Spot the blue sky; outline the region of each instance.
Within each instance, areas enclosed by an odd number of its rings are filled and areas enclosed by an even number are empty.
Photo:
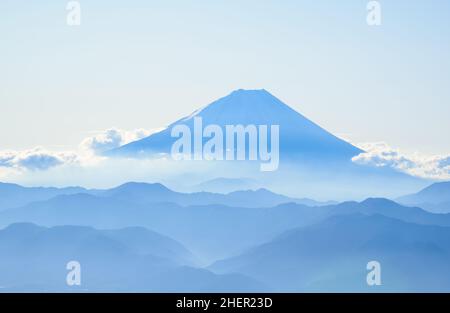
[[[382,1],[382,26],[369,28],[366,23],[366,0],[340,1],[136,1],[81,1],[82,23],[79,27],[66,26],[66,1],[17,1],[3,0],[0,4],[0,108],[0,149],[27,149],[38,146],[54,149],[73,149],[93,132],[115,127],[123,129],[158,128],[238,88],[264,88],[331,132],[357,142],[371,142],[384,141],[405,151],[429,154],[450,154],[450,122],[450,57],[450,2],[444,0],[422,1]]]

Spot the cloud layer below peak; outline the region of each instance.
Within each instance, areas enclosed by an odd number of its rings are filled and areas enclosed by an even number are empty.
[[[93,136],[84,139],[79,146],[78,151],[71,151],[57,152],[48,150],[42,147],[38,147],[31,149],[19,151],[11,150],[0,151],[0,168],[19,171],[44,171],[56,167],[66,165],[89,165],[98,161],[103,153],[108,150],[145,137],[152,133],[152,131],[143,129],[130,130],[124,130],[115,128],[111,128],[104,131],[98,132]]]
[[[439,180],[446,180],[450,179],[450,155],[425,156],[418,153],[410,154],[403,153],[398,149],[393,148],[384,142],[371,143],[357,144],[357,146],[365,151],[352,159],[352,161],[358,164],[379,167],[390,167],[414,176],[423,178]]]
[[[11,150],[5,151],[0,151],[0,167],[4,167],[18,169],[23,169],[35,171],[36,170],[46,170],[53,167],[65,164],[72,164],[78,162],[78,155],[73,152],[52,152],[40,147],[38,147],[33,149],[21,151],[15,151]]]
[[[110,128],[95,135],[91,137],[87,138],[83,140],[80,146],[82,150],[92,152],[93,154],[100,155],[107,151],[121,146],[130,142],[138,140],[148,136],[153,132],[145,129],[136,129],[131,131],[114,128]]]
[[[77,171],[91,169],[96,166],[101,168],[105,163],[121,162],[117,160],[110,160],[103,156],[103,152],[148,136],[158,130],[148,130],[142,129],[126,130],[111,128],[104,131],[100,131],[82,141],[77,150],[58,152],[48,150],[41,147],[22,151],[0,151],[0,178],[8,176],[12,173],[20,174],[43,172],[60,167],[69,167]],[[436,180],[450,180],[450,155],[426,156],[417,153],[411,154],[406,154],[397,149],[393,148],[383,141],[373,143],[355,144],[365,151],[352,159],[354,163],[368,166],[383,167],[390,167],[413,176]]]

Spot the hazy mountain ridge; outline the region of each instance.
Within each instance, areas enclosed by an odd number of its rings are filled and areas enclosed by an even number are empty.
[[[80,194],[80,199],[92,196],[107,197],[122,201],[145,204],[164,202],[170,202],[184,206],[193,205],[205,205],[212,204],[247,207],[271,207],[282,203],[293,202],[301,204],[314,205],[325,205],[331,202],[321,202],[306,198],[302,199],[293,198],[274,193],[266,189],[236,191],[225,194],[220,193],[204,192],[183,193],[174,191],[159,183],[145,183],[129,182],[113,188],[104,190],[94,189],[87,189],[79,187],[60,188],[45,188],[25,187],[13,184],[0,183],[0,194],[4,195],[3,201],[0,201],[0,211],[7,209],[25,205],[35,202],[50,200],[54,198]],[[30,198],[27,194],[31,194]]]
[[[32,202],[38,201],[47,200],[56,196],[66,194],[73,194],[86,192],[86,189],[79,187],[68,187],[64,188],[46,187],[25,187],[15,184],[8,183],[4,183],[0,182],[0,210],[10,208],[22,206]]]
[[[435,291],[450,290],[450,283],[447,278],[450,273],[450,228],[431,225],[420,225],[409,223],[379,215],[350,214],[331,217],[317,224],[288,231],[273,240],[249,250],[239,256],[217,262],[209,268],[218,273],[241,273],[262,281],[279,291],[399,291]],[[370,287],[365,282],[366,265],[371,259],[381,263],[384,278],[382,286]]]
[[[10,209],[0,213],[0,224],[4,226],[17,222],[31,222],[41,225],[49,226],[70,224],[94,226],[98,228],[118,228],[132,226],[146,227],[167,235],[187,245],[197,255],[208,260],[224,257],[232,253],[238,253],[244,249],[260,243],[288,229],[311,224],[333,215],[360,213],[370,215],[379,214],[413,223],[433,225],[450,226],[450,214],[433,214],[418,208],[403,206],[386,199],[368,199],[362,202],[347,202],[335,205],[312,207],[290,202],[270,207],[249,208],[241,206],[214,204],[202,204],[188,205],[185,201],[183,206],[169,201],[183,202],[186,195],[174,192],[160,184],[132,184],[125,184],[97,195],[82,194],[64,195],[45,201],[33,203],[20,208]],[[210,203],[214,203],[209,196],[216,198],[216,194],[194,193],[188,196],[189,201],[202,203],[207,199]],[[252,202],[254,193],[261,199],[258,192],[243,192]],[[241,199],[241,192],[231,194],[238,195],[237,199]],[[194,199],[198,196],[202,201]],[[225,195],[218,195],[221,199]]]
[[[231,178],[219,177],[208,180],[202,182],[189,187],[191,190],[200,192],[203,191],[217,193],[229,193],[234,191],[247,190],[253,190],[257,189],[261,187],[258,182],[252,179],[242,178]]]
[[[404,196],[397,199],[398,202],[408,205],[413,205],[422,207],[427,210],[432,212],[439,213],[450,213],[450,182],[438,182],[440,183],[435,183],[427,187],[416,193]]]
[[[0,212],[0,225],[4,227],[19,222],[27,222],[50,227],[46,228],[28,224],[16,224],[0,231],[0,272],[6,272],[8,266],[15,264],[0,283],[7,290],[37,290],[78,291],[64,286],[65,268],[60,265],[74,258],[96,273],[87,271],[86,290],[183,291],[313,291],[355,291],[367,290],[365,283],[365,262],[371,259],[381,260],[388,277],[387,282],[380,290],[395,291],[426,290],[450,290],[442,278],[448,271],[448,230],[450,226],[450,214],[434,214],[417,207],[406,207],[388,199],[370,198],[360,202],[350,201],[337,204],[312,207],[292,202],[282,202],[289,198],[263,190],[233,192],[227,195],[201,192],[188,194],[175,192],[161,184],[128,183],[111,189],[84,193],[66,194]],[[407,284],[407,275],[401,265],[405,258],[413,260],[405,269],[418,272],[418,284]],[[241,204],[264,202],[266,196],[278,205],[267,207],[247,207],[230,205],[235,201]],[[216,263],[207,269],[195,268],[191,264],[204,266],[221,259],[225,260]],[[422,268],[423,264],[430,264],[431,277]],[[214,204],[218,199],[226,199],[229,205]],[[117,272],[116,276],[108,278],[112,272]]]
[[[47,228],[25,223],[12,225],[0,231],[0,291],[69,291],[73,292],[88,291],[169,291],[206,291],[210,290],[225,291],[237,289],[243,291],[264,290],[264,286],[256,281],[239,274],[227,275],[216,275],[207,270],[189,267],[191,255],[182,245],[166,237],[145,229],[129,228],[117,230],[97,230],[91,227],[69,226],[62,226]],[[71,261],[78,261],[82,272],[82,286],[69,287],[64,281],[67,273],[66,264]]]

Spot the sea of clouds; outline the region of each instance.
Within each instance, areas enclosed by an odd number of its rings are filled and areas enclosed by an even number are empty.
[[[97,132],[91,136],[82,140],[78,147],[72,151],[53,151],[40,147],[20,151],[10,150],[0,151],[0,180],[6,181],[35,182],[39,179],[44,179],[53,175],[52,184],[61,176],[61,183],[72,176],[75,184],[77,178],[86,177],[92,182],[105,181],[99,176],[106,175],[116,177],[117,181],[152,177],[158,179],[169,172],[175,173],[179,168],[171,161],[164,157],[159,160],[111,159],[104,156],[103,152],[143,138],[161,129],[149,130],[144,129],[126,130],[115,128],[111,128],[106,130]],[[423,155],[419,153],[408,154],[390,146],[384,142],[356,144],[359,148],[365,151],[352,159],[355,163],[368,166],[383,167],[390,167],[402,172],[418,177],[437,180],[450,180],[450,155]]]

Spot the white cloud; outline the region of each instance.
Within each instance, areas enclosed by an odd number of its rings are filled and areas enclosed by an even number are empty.
[[[425,156],[417,153],[411,154],[402,153],[399,149],[395,149],[383,142],[377,142],[375,143],[356,144],[357,146],[365,151],[352,159],[355,163],[380,167],[387,166],[404,172],[414,176],[425,178],[445,180],[446,179],[450,179],[450,155],[439,156]]]
[[[2,177],[13,171],[44,171],[56,167],[66,165],[95,166],[106,159],[100,155],[106,151],[136,140],[146,137],[156,130],[135,129],[130,131],[112,128],[104,131],[99,132],[94,136],[84,139],[80,145],[78,151],[56,152],[47,150],[41,147],[27,150],[19,151],[10,150],[6,151],[0,151],[0,173]]]
[[[145,137],[156,131],[138,129],[130,131],[112,128],[99,133],[82,141],[78,151],[58,152],[50,151],[40,147],[22,151],[0,151],[0,177],[16,173],[25,173],[26,171],[41,172],[55,168],[69,165],[79,171],[85,169],[90,171],[95,167],[102,167],[108,159],[100,155],[106,151]],[[365,151],[352,159],[354,163],[380,167],[391,167],[414,176],[435,179],[450,179],[450,155],[440,156],[424,156],[417,153],[411,154],[402,153],[399,149],[395,149],[383,142],[355,144]]]
[[[82,149],[93,153],[99,155],[111,149],[113,149],[133,141],[141,139],[150,135],[152,132],[148,130],[142,129],[137,129],[130,131],[113,128],[103,131],[92,137],[87,138],[82,141],[81,146]]]
[[[31,170],[45,170],[59,165],[78,162],[78,156],[72,152],[52,152],[39,147],[30,150],[20,151],[0,151],[0,167]]]

